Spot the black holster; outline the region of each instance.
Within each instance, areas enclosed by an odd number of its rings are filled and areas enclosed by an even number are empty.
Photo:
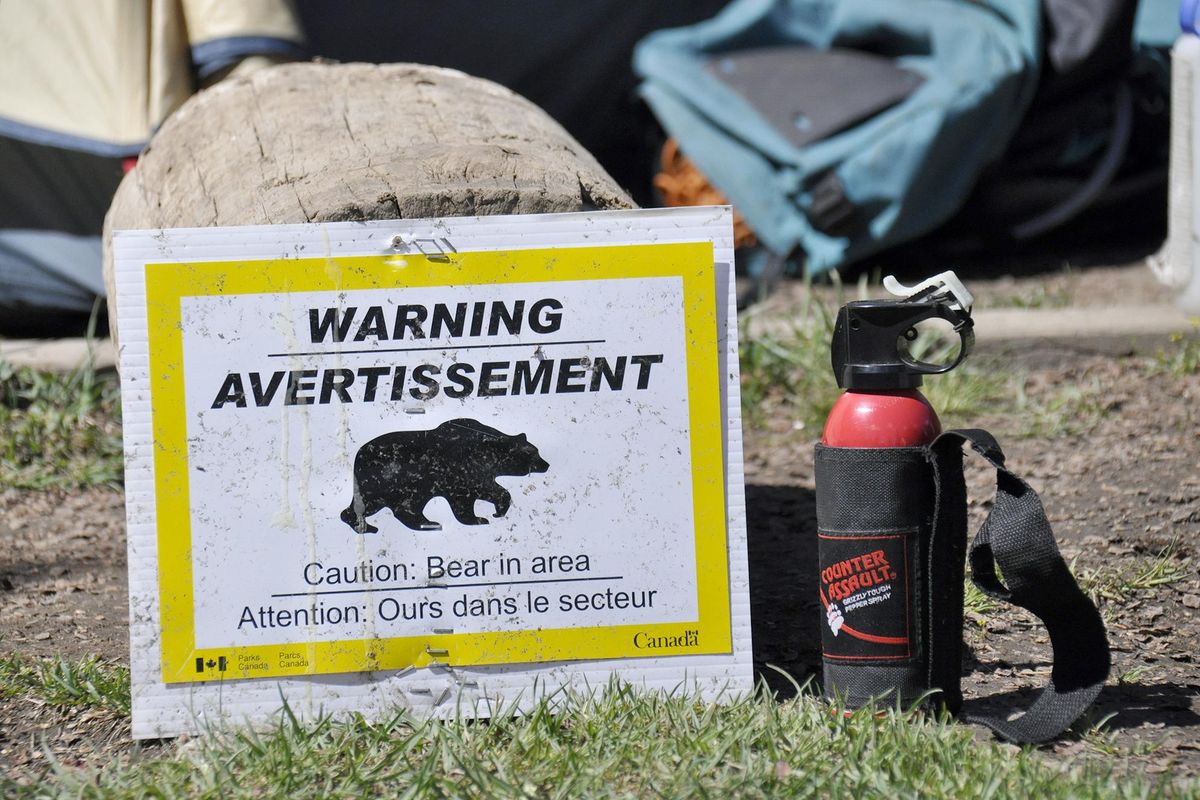
[[[993,509],[971,546],[972,580],[988,595],[1031,610],[1047,625],[1054,650],[1053,678],[1030,709],[1016,721],[964,714],[1013,742],[1038,742],[1059,736],[1096,698],[1111,667],[1106,634],[1097,609],[1080,589],[1060,555],[1040,501],[1028,485],[1005,468],[1004,456],[994,438],[983,430],[949,431],[928,447],[858,449],[816,446],[816,487],[822,643],[825,695],[855,709],[875,699],[907,708],[919,702],[960,714],[964,701],[961,693],[964,571],[967,554],[967,522],[962,443],[968,443],[997,470],[997,491]],[[997,578],[997,564],[1007,583]]]

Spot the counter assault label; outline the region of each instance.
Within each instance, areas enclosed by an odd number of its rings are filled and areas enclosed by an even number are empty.
[[[888,660],[905,659],[913,656],[912,629],[913,623],[909,599],[910,552],[915,542],[915,531],[908,533],[865,535],[818,533],[822,540],[819,591],[826,617],[822,632],[823,654],[829,660]]]
[[[474,665],[732,652],[712,244],[694,243],[257,261],[146,264],[145,270],[163,678],[166,683],[449,665]],[[864,548],[856,571],[892,585],[893,544],[878,542]],[[849,624],[858,590],[834,597]]]

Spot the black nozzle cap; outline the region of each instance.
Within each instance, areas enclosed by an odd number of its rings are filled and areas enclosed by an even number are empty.
[[[923,375],[944,373],[957,366],[969,352],[974,342],[973,325],[968,311],[951,308],[950,303],[942,301],[917,301],[874,300],[849,303],[841,308],[836,319],[831,350],[831,360],[838,387],[847,389],[866,391],[884,391],[916,388],[922,385]],[[933,318],[945,319],[953,324],[960,337],[961,347],[956,358],[950,363],[934,364],[911,359],[900,350],[898,343],[902,337],[911,340],[916,336],[915,324]]]

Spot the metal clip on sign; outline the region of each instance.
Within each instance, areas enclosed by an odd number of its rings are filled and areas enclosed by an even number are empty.
[[[973,581],[984,593],[1032,611],[1048,628],[1054,651],[1053,677],[1027,712],[1017,719],[963,714],[1013,742],[1040,742],[1059,736],[1096,698],[1111,668],[1106,633],[1098,611],[1078,586],[1062,558],[1040,502],[1030,486],[1006,468],[999,444],[986,430],[942,431],[936,412],[918,390],[924,375],[943,373],[959,365],[973,346],[972,296],[951,271],[909,287],[885,278],[885,287],[902,299],[853,302],[838,311],[830,357],[839,386],[847,389],[832,409],[816,454],[819,573],[825,694],[855,709],[877,698],[907,706],[920,701],[960,713],[964,562],[968,559],[962,444],[967,443],[997,471],[997,489],[993,509],[969,550]],[[950,364],[930,364],[904,354],[899,342],[916,338],[916,324],[929,318],[950,321],[960,339],[960,352]]]

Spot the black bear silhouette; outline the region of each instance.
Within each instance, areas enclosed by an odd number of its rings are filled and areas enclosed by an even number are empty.
[[[504,516],[511,504],[511,494],[494,479],[499,475],[520,476],[546,472],[550,466],[523,434],[509,435],[471,419],[461,418],[448,421],[431,430],[403,431],[384,434],[364,444],[355,455],[353,478],[353,496],[350,506],[341,513],[341,519],[358,533],[372,533],[379,530],[365,519],[387,507],[402,524],[416,530],[440,530],[442,525],[425,517],[422,510],[431,498],[439,496],[446,498],[456,519],[466,525],[486,524],[488,520],[475,515],[474,504],[480,499],[494,504],[496,518]]]

